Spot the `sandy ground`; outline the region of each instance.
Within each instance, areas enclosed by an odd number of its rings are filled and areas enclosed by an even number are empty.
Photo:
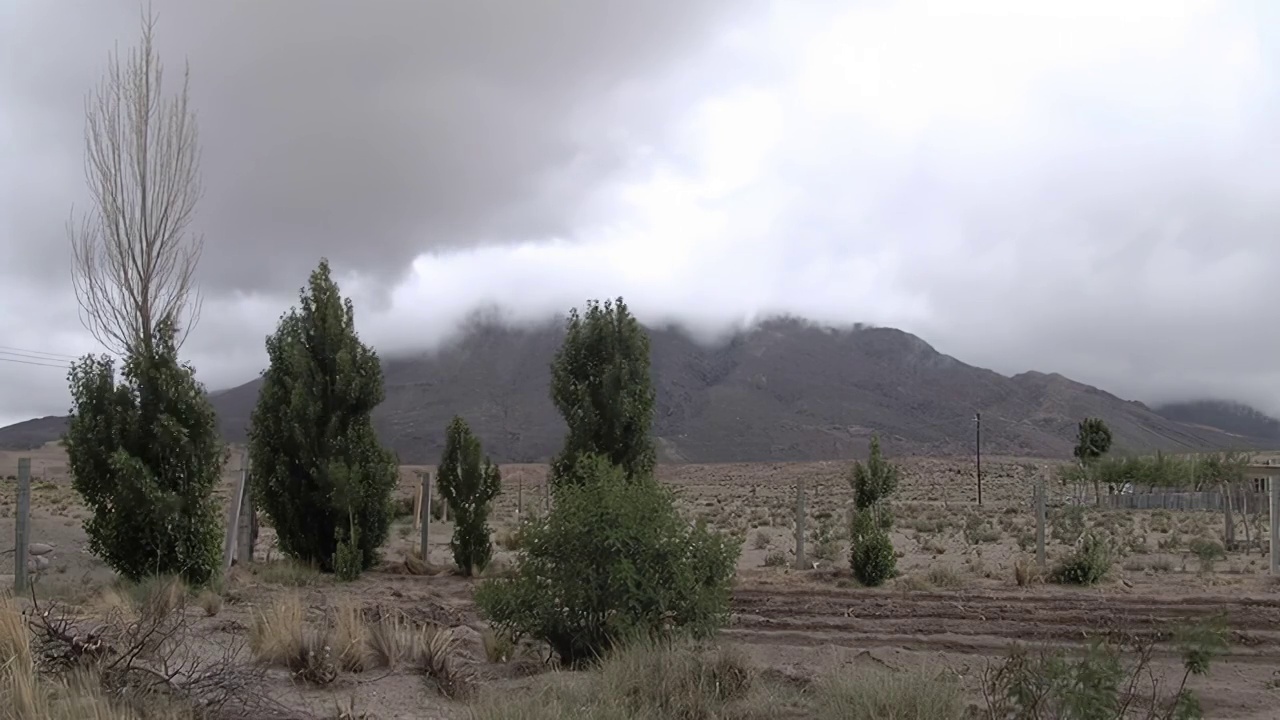
[[[1267,576],[1267,554],[1257,546],[1233,553],[1205,568],[1189,550],[1193,538],[1221,538],[1221,515],[1154,511],[1091,511],[1088,525],[1111,536],[1126,549],[1108,580],[1094,589],[1069,588],[1034,581],[1020,587],[1015,580],[1015,564],[1034,565],[1033,485],[1052,463],[1014,458],[984,458],[983,505],[978,507],[971,460],[907,458],[895,509],[894,541],[901,575],[882,588],[862,589],[849,578],[845,521],[850,493],[842,463],[661,467],[660,477],[677,489],[685,511],[743,539],[732,621],[720,640],[743,648],[760,664],[788,674],[810,675],[836,664],[868,663],[897,669],[925,665],[955,673],[977,701],[983,669],[1015,644],[1079,646],[1114,631],[1162,636],[1179,623],[1225,613],[1233,644],[1209,676],[1192,680],[1209,718],[1274,718],[1280,697],[1280,587]],[[322,579],[298,589],[281,585],[271,532],[264,528],[253,567],[237,568],[221,612],[197,622],[212,639],[243,635],[254,611],[279,592],[299,592],[315,614],[332,607],[346,594],[377,613],[398,609],[413,619],[456,627],[464,654],[485,686],[517,693],[538,683],[522,666],[487,662],[480,638],[485,626],[471,604],[473,581],[449,575],[413,576],[394,573],[396,562],[417,543],[409,518],[400,518],[384,553],[389,567],[345,586]],[[86,515],[70,485],[60,450],[33,451],[33,540],[56,546],[50,570],[40,580],[40,593],[73,602],[89,602],[114,576],[86,551],[81,522]],[[463,717],[465,713],[412,672],[348,674],[322,690],[292,684],[283,670],[264,675],[285,705],[325,715],[352,701],[382,718]],[[494,506],[497,570],[511,561],[504,544],[520,507],[532,512],[544,503],[546,467],[533,465],[504,466],[504,492]],[[0,453],[0,548],[12,548],[16,453]],[[1050,525],[1046,530],[1049,563],[1067,551],[1056,516],[1067,491],[1050,483]],[[796,485],[805,487],[807,569],[794,570]],[[449,522],[432,523],[430,561],[448,564]],[[1181,661],[1164,645],[1155,660],[1157,671],[1172,676]],[[398,497],[412,498],[418,468],[405,467]],[[12,573],[12,554],[0,556],[0,573]],[[225,476],[228,489],[239,472],[234,466]]]

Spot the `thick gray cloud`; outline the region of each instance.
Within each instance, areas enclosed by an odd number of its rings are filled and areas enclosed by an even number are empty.
[[[707,48],[729,11],[749,10],[749,4],[719,0],[481,2],[241,2],[159,2],[157,39],[170,88],[180,83],[184,57],[192,70],[191,96],[201,124],[206,192],[198,224],[208,243],[201,274],[207,289],[272,290],[295,288],[322,254],[339,266],[393,282],[417,254],[429,249],[568,235],[598,197],[627,172],[637,146],[664,143],[664,119],[685,94],[697,96],[699,77],[681,73],[682,63]],[[18,255],[38,270],[65,271],[61,256],[50,252],[79,179],[84,94],[96,83],[111,45],[136,43],[139,5],[131,0],[20,3],[6,40],[13,58],[4,90],[11,132],[21,139],[22,160],[44,163],[51,176],[34,199],[45,212],[20,216],[22,234],[50,241],[25,244]]]
[[[226,385],[252,377],[264,361],[261,342],[319,255],[328,254],[357,303],[361,332],[387,354],[439,345],[475,308],[493,306],[515,322],[542,318],[589,298],[622,294],[644,319],[680,321],[708,335],[777,311],[841,325],[859,321],[903,327],[965,361],[1007,372],[1054,371],[1145,401],[1212,396],[1240,400],[1280,414],[1280,340],[1271,288],[1280,259],[1280,36],[1280,8],[1201,0],[794,3],[593,3],[306,3],[160,4],[159,42],[171,69],[189,55],[205,143],[206,317],[186,348],[209,385]],[[92,348],[75,322],[61,227],[71,200],[80,197],[80,98],[96,79],[111,39],[132,42],[137,21],[129,2],[27,3],[18,10],[22,63],[8,60],[0,91],[0,142],[18,170],[0,169],[0,214],[9,224],[0,251],[7,344],[67,354]],[[0,416],[62,411],[66,398],[53,369],[16,367],[0,380]]]

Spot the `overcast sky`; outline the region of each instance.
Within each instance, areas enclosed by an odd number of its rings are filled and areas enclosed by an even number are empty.
[[[495,305],[519,321],[562,312],[588,298],[623,295],[642,320],[681,320],[703,332],[783,311],[830,323],[866,322],[904,328],[966,362],[1006,372],[1055,371],[1144,402],[1209,395],[1240,400],[1280,414],[1280,334],[1277,330],[1280,229],[1280,16],[1265,3],[1171,0],[766,2],[753,0],[579,0],[443,2],[233,1],[197,3],[157,1],[157,41],[172,88],[186,60],[201,131],[205,193],[195,223],[207,243],[199,275],[205,298],[203,319],[183,351],[212,389],[249,381],[264,365],[263,340],[323,254],[355,300],[361,335],[387,354],[440,344],[470,311]],[[137,40],[139,5],[128,0],[0,0],[0,345],[10,360],[50,357],[45,366],[96,348],[77,320],[65,226],[73,205],[85,206],[83,106],[115,43],[126,49]],[[0,424],[68,410],[65,373],[59,368],[0,361]]]

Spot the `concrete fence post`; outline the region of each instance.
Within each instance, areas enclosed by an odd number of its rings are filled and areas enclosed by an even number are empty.
[[[18,463],[17,498],[17,514],[15,520],[14,581],[14,593],[20,595],[26,592],[29,586],[28,567],[30,535],[30,497],[31,493],[30,458],[19,458]]]

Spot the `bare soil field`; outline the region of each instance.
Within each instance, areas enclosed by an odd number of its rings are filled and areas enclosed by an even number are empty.
[[[1280,694],[1280,589],[1268,576],[1265,543],[1204,561],[1190,550],[1196,540],[1222,539],[1222,516],[1211,513],[1087,510],[1084,525],[1107,536],[1122,550],[1107,581],[1088,589],[1045,583],[1034,566],[1033,483],[1054,466],[1050,461],[997,457],[983,459],[983,505],[978,507],[971,459],[902,458],[903,480],[894,503],[899,576],[880,589],[861,588],[848,573],[847,513],[851,496],[844,463],[663,466],[658,475],[675,489],[687,514],[737,536],[743,542],[731,622],[717,641],[745,652],[757,665],[785,678],[811,678],[833,667],[936,671],[957,679],[970,701],[980,704],[983,671],[1013,646],[1084,648],[1090,641],[1122,632],[1165,640],[1177,625],[1223,613],[1229,629],[1231,646],[1207,676],[1190,680],[1208,718],[1276,718]],[[412,624],[453,628],[457,661],[467,668],[482,696],[531,694],[557,676],[531,651],[496,657],[491,634],[470,600],[475,581],[448,573],[450,523],[433,520],[427,569],[411,558],[418,537],[410,517],[401,516],[392,528],[382,567],[347,585],[279,560],[270,529],[264,526],[252,565],[235,568],[218,598],[191,599],[192,622],[206,642],[221,647],[243,638],[263,612],[284,598],[297,598],[311,621],[322,622],[343,607],[357,607],[369,618],[397,615]],[[322,688],[296,681],[284,668],[257,665],[256,688],[273,703],[273,717],[339,717],[352,707],[378,718],[468,717],[469,705],[446,696],[417,669],[391,665],[341,674]],[[68,603],[87,617],[101,609],[115,578],[88,552],[81,524],[86,515],[69,483],[61,450],[47,448],[25,454],[33,463],[32,540],[54,545],[53,561],[37,583],[37,597]],[[487,575],[499,575],[511,566],[511,535],[519,513],[541,512],[545,502],[546,466],[504,465],[504,488],[492,515],[497,556]],[[1068,552],[1078,534],[1063,506],[1065,491],[1049,476],[1048,565]],[[12,547],[17,453],[0,453],[0,550]],[[796,485],[803,485],[806,499],[806,568],[794,569]],[[1181,678],[1181,661],[1170,645],[1159,644],[1152,663],[1158,675]],[[397,496],[410,506],[422,467],[404,467]],[[13,554],[0,556],[0,574],[12,572]],[[234,460],[226,475],[225,492],[240,472]]]

